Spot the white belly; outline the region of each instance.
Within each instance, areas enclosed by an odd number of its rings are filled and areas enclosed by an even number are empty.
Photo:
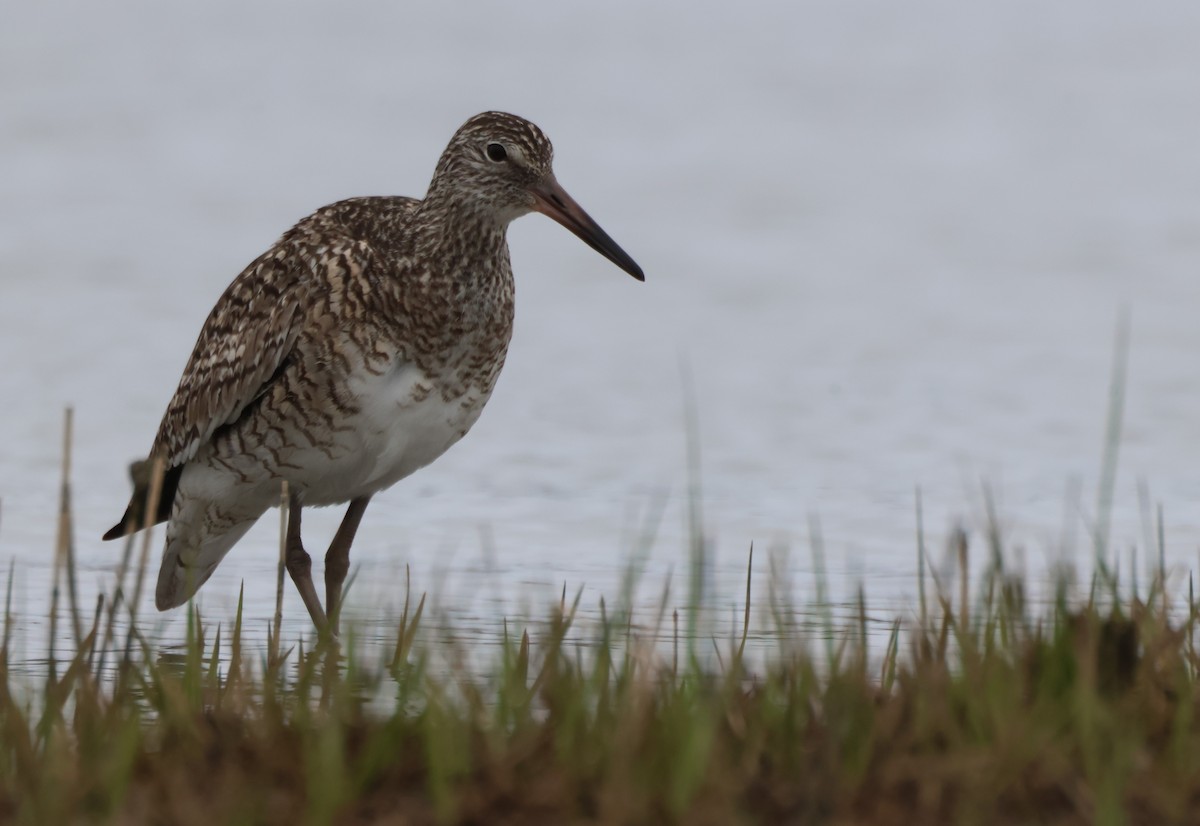
[[[491,390],[473,389],[448,401],[434,382],[415,368],[405,367],[375,377],[366,372],[351,378],[348,387],[358,413],[334,419],[334,432],[319,434],[317,445],[297,427],[290,434],[270,433],[252,449],[219,455],[214,442],[209,442],[180,475],[156,593],[156,603],[160,610],[183,603],[208,577],[226,553],[267,508],[279,501],[281,478],[285,479],[306,505],[332,505],[376,493],[436,459],[465,434],[479,416]],[[244,446],[245,438],[225,444]]]
[[[406,366],[380,376],[360,375],[349,384],[361,412],[340,422],[331,446],[326,449],[296,448],[285,462],[309,471],[297,474],[294,484],[303,489],[306,505],[335,504],[382,490],[431,462],[462,438],[478,418],[490,393],[473,389],[464,396],[447,401],[432,380],[415,367]]]

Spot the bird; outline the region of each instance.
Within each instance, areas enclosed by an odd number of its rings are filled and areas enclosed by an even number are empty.
[[[147,460],[162,466],[156,500],[147,484],[136,486],[122,519],[104,535],[105,541],[127,536],[150,524],[168,523],[155,592],[155,607],[162,612],[186,604],[250,527],[288,491],[284,563],[318,631],[336,636],[351,545],[371,497],[437,459],[468,432],[489,400],[506,357],[514,322],[514,280],[505,233],[512,220],[535,211],[551,217],[637,281],[645,281],[642,269],[567,193],[554,177],[552,143],[535,123],[507,112],[489,111],[471,117],[457,129],[439,159],[424,198],[380,196],[350,198],[324,206],[295,224],[232,281],[208,316],[157,431]],[[321,603],[312,580],[312,560],[301,539],[301,518],[304,508],[349,504],[325,556],[325,603]]]

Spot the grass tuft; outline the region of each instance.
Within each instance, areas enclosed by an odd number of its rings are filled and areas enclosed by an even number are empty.
[[[677,638],[664,645],[635,616],[607,615],[581,626],[579,593],[552,606],[544,623],[505,629],[493,663],[477,666],[449,632],[422,627],[425,599],[408,596],[393,639],[383,648],[357,645],[296,647],[254,661],[250,651],[272,651],[273,641],[247,639],[240,600],[233,622],[214,625],[192,607],[183,649],[161,652],[141,637],[116,669],[101,671],[106,613],[97,606],[73,655],[41,685],[26,686],[10,670],[13,621],[8,608],[0,651],[0,819],[13,822],[474,823],[1163,823],[1187,822],[1200,808],[1200,735],[1194,602],[1172,615],[1169,583],[1157,578],[1145,603],[1133,595],[1116,604],[1072,597],[1066,585],[1044,609],[1028,605],[1022,581],[989,566],[970,606],[937,588],[927,618],[894,618],[881,653],[868,651],[870,609],[860,589],[852,622],[839,629],[822,609],[821,631],[831,642],[815,656],[802,641],[786,637],[767,655],[745,644],[754,631],[747,565],[747,601],[715,670],[679,653]]]

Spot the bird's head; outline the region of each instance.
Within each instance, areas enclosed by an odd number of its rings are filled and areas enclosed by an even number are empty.
[[[460,127],[441,156],[430,189],[431,196],[436,193],[463,208],[484,211],[503,225],[531,211],[542,212],[570,230],[598,252],[639,281],[645,280],[642,270],[566,192],[556,181],[552,168],[553,146],[537,125],[515,115],[499,112],[485,112],[471,118]]]

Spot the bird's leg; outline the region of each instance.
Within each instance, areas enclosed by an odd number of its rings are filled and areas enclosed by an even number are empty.
[[[329,631],[329,625],[311,578],[311,558],[302,545],[300,532],[301,518],[301,503],[296,495],[292,494],[289,501],[288,523],[286,534],[286,544],[285,565],[302,598],[319,633],[323,634]]]
[[[339,631],[342,588],[349,566],[349,551],[357,530],[370,499],[370,495],[352,500],[344,517],[330,545],[325,558],[326,607],[332,632],[336,637]]]

